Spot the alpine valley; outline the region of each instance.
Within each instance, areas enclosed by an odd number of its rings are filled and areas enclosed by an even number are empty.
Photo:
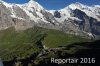
[[[4,62],[4,66],[33,66],[39,64],[50,64],[50,58],[54,57],[57,58],[65,58],[73,55],[78,56],[80,56],[79,52],[80,53],[86,56],[87,53],[93,54],[94,53],[99,53],[93,48],[100,48],[100,45],[96,43],[98,43],[100,39],[100,5],[96,5],[90,6],[85,5],[78,2],[74,3],[71,4],[62,9],[58,10],[48,10],[43,7],[38,3],[34,0],[30,0],[28,3],[22,4],[9,3],[5,2],[2,0],[0,0],[0,57],[3,61]],[[91,53],[89,52],[94,51]],[[68,64],[69,66],[71,65],[69,64]]]

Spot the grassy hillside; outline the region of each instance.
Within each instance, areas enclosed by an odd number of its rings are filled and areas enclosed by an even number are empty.
[[[47,35],[44,39],[43,44],[47,45],[46,46],[46,47],[50,47],[55,48],[59,46],[66,46],[73,43],[78,42],[82,42],[87,41],[87,40],[81,37],[69,34],[67,34],[63,32],[56,30],[49,30],[45,33],[47,33]]]
[[[4,60],[11,60],[15,57],[17,57],[19,59],[24,59],[24,58],[29,56],[34,53],[36,53],[40,51],[39,44],[37,46],[37,42],[44,36],[41,35],[41,31],[38,30],[28,29],[24,31],[17,31],[19,32],[15,31],[15,29],[14,28],[10,28],[5,30],[0,31],[0,57]]]
[[[39,51],[43,48],[39,48],[42,47],[42,44],[46,46],[47,47],[53,48],[64,45],[64,46],[67,45],[71,44],[75,42],[82,42],[87,40],[85,39],[83,39],[83,38],[68,34],[66,34],[60,31],[56,30],[46,29],[35,27],[34,29],[32,28],[22,31],[15,31],[15,29],[13,28],[9,28],[5,30],[0,31],[0,57],[4,60],[9,61],[7,60],[11,60],[15,57],[17,57],[17,59],[23,59],[30,56],[31,55],[35,53],[41,52]]]

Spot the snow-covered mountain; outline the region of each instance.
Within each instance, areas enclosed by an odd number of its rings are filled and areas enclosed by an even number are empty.
[[[28,3],[22,4],[7,3],[1,0],[0,1],[0,28],[1,30],[4,29],[14,26],[16,29],[17,30],[22,30],[33,27],[34,26],[38,26],[46,28],[61,30],[67,33],[69,33],[77,35],[86,36],[94,38],[99,38],[100,36],[100,6],[98,5],[90,6],[84,5],[80,3],[76,2],[78,3],[73,3],[66,7],[62,9],[58,10],[47,10],[44,8],[39,4],[35,1],[34,0],[30,0]]]

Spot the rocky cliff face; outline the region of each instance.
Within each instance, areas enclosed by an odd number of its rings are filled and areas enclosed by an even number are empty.
[[[10,11],[5,7],[7,6],[4,6],[1,2],[0,5],[0,29],[5,29],[13,25],[12,18],[8,16],[11,14]]]
[[[68,6],[63,9],[59,10],[55,11],[57,10],[48,10],[44,9],[41,5],[36,2],[32,0],[31,0],[27,3],[23,4],[13,4],[7,3],[3,1],[0,1],[0,30],[2,30],[13,26],[14,28],[15,26],[16,30],[24,30],[28,28],[30,28],[34,26],[37,26],[46,28],[55,29],[63,31],[67,33],[69,33],[82,36],[86,36],[90,38],[99,39],[100,37],[100,7],[99,5],[91,6],[92,7],[88,6],[78,3],[74,3]]]

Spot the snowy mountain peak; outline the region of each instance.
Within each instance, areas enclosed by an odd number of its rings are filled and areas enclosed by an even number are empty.
[[[100,5],[94,5],[94,8],[100,8]]]
[[[63,9],[60,10],[63,11],[66,13],[66,12],[70,13],[74,11],[76,9],[80,10],[86,14],[86,15],[94,18],[98,20],[99,22],[100,20],[100,15],[99,17],[100,13],[100,6],[99,5],[89,6],[82,4],[78,2],[74,3],[73,3]]]
[[[74,3],[73,3],[68,6],[70,8],[73,10],[78,9],[82,9],[87,7],[87,6],[82,4],[78,2]]]
[[[76,2],[69,5],[75,5],[79,6],[84,5],[79,2]]]
[[[7,7],[7,8],[10,7],[11,7],[15,4],[11,3],[8,3],[2,0],[0,0],[0,4],[1,3]]]
[[[37,11],[43,10],[44,8],[34,0],[30,0],[29,2],[21,5],[19,5],[26,9],[28,9],[32,8],[36,10]]]
[[[30,0],[29,2],[34,2],[34,0]]]
[[[30,0],[28,3],[32,4],[37,3],[33,0]]]
[[[30,0],[28,3],[28,6],[31,7],[40,8],[44,8],[34,0]]]

